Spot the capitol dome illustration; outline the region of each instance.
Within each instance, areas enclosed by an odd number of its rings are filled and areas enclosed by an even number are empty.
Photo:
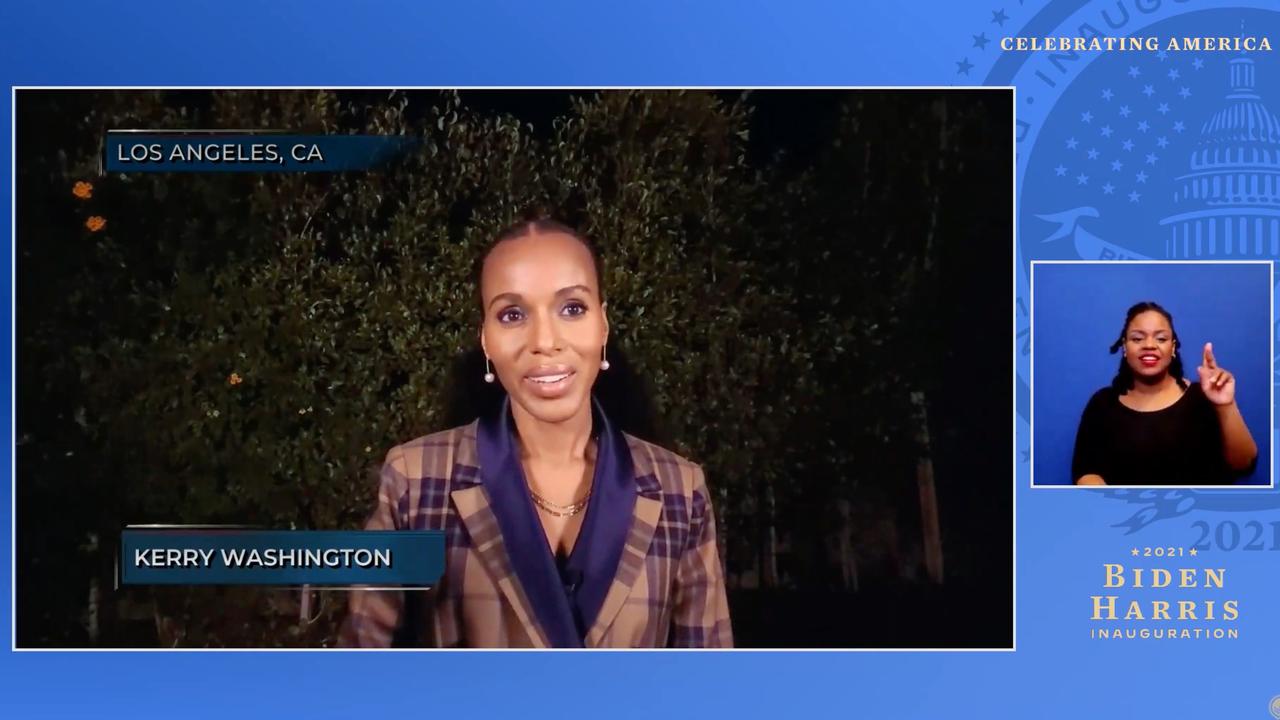
[[[1256,92],[1256,64],[1249,56],[1230,59],[1230,86],[1225,105],[1203,124],[1199,141],[1191,156],[1190,172],[1179,177],[1173,203],[1183,211],[1159,222],[1168,228],[1165,241],[1166,257],[1179,259],[1200,257],[1230,259],[1280,257],[1280,122]]]

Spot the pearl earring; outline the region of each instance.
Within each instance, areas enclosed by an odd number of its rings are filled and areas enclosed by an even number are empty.
[[[606,348],[605,346],[602,346],[602,359],[600,365],[600,370],[607,370],[611,367],[609,361],[605,358]]]
[[[490,367],[489,362],[490,362],[488,357],[486,354],[485,363],[486,371],[483,377],[485,383],[493,383],[496,378]]]

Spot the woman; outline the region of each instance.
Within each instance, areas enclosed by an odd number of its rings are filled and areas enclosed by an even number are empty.
[[[520,223],[500,234],[482,258],[478,279],[483,316],[479,342],[485,354],[485,382],[500,383],[507,393],[498,410],[462,426],[392,448],[383,467],[378,506],[367,529],[434,529],[446,532],[446,570],[441,582],[430,591],[423,626],[429,644],[448,647],[726,647],[733,643],[709,491],[699,465],[618,430],[591,393],[598,374],[609,370],[606,346],[608,331],[600,258],[587,239],[565,226],[545,218]],[[388,646],[405,617],[404,592],[353,591],[341,645]]]
[[[1257,447],[1235,402],[1235,376],[1218,365],[1210,343],[1204,344],[1198,384],[1184,379],[1181,348],[1170,313],[1154,302],[1143,302],[1129,308],[1120,336],[1111,347],[1111,353],[1122,351],[1119,369],[1110,386],[1096,392],[1086,406],[1077,433],[1071,473],[1077,485],[1192,485],[1225,484],[1251,472],[1256,463]]]

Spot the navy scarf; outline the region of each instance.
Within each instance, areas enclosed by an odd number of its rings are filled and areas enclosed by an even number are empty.
[[[558,567],[530,495],[517,453],[519,446],[508,396],[496,413],[478,420],[477,443],[481,478],[513,569],[552,647],[583,647],[586,634],[593,625],[617,571],[631,523],[637,490],[629,448],[623,435],[610,424],[599,404],[592,398],[592,434],[598,444],[590,499],[576,543],[563,566]]]

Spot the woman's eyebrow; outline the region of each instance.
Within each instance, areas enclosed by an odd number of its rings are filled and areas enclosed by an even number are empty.
[[[573,285],[562,288],[556,292],[556,296],[562,296],[577,291],[581,291],[588,294],[594,294],[593,288],[580,284]]]
[[[516,304],[521,303],[524,299],[522,295],[512,292],[507,292],[498,294],[492,298],[489,304],[490,309],[500,301],[507,301]],[[594,295],[594,290],[588,286],[580,284],[576,284],[559,289],[555,294],[557,298],[578,291]]]
[[[522,296],[516,293],[506,292],[508,293],[502,293],[495,296],[491,300],[489,304],[490,309],[501,300],[505,300],[517,304],[523,300]]]

